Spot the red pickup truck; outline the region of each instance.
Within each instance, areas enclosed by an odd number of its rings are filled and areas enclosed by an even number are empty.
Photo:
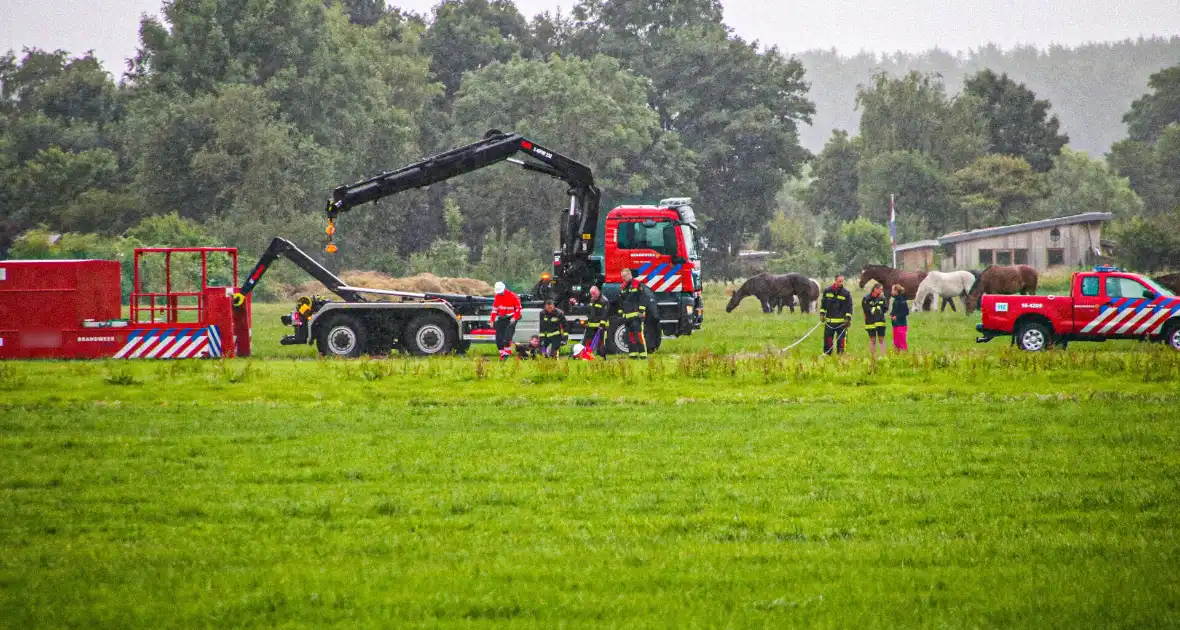
[[[1108,267],[1097,267],[1094,271],[1076,273],[1071,277],[1071,296],[999,295],[984,295],[981,302],[982,322],[976,327],[981,335],[976,341],[982,343],[1000,336],[1011,336],[1015,344],[1025,351],[1040,351],[1057,344],[1066,345],[1071,341],[1104,341],[1108,339],[1145,339],[1164,342],[1180,352],[1180,298],[1149,278]]]

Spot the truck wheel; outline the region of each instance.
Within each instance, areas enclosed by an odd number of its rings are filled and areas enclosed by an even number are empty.
[[[1028,322],[1021,325],[1017,331],[1016,336],[1016,344],[1023,350],[1030,352],[1037,352],[1047,349],[1052,343],[1052,335],[1044,324],[1037,322]]]
[[[367,348],[368,336],[364,326],[358,320],[349,316],[341,315],[334,317],[321,328],[317,337],[317,348],[320,354],[327,356],[333,356],[349,358],[359,357]]]
[[[1180,323],[1176,323],[1171,325],[1165,335],[1165,340],[1168,345],[1175,350],[1180,351]]]
[[[435,313],[424,313],[410,321],[402,338],[404,344],[411,354],[418,356],[435,356],[448,353],[456,344],[456,334],[454,324],[441,314]]]
[[[629,352],[629,346],[627,330],[623,320],[615,320],[610,324],[609,331],[606,341],[608,354],[624,355]]]

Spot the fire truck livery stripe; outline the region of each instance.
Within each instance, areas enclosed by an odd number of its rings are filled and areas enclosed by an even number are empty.
[[[656,263],[652,262],[641,265],[637,271],[637,278],[655,292],[672,292],[681,290],[682,282],[684,265],[674,265],[666,263]]]
[[[222,357],[222,345],[219,328],[215,326],[169,329],[145,330],[132,332],[126,343],[116,354],[114,358],[161,358],[165,359],[176,358]]]
[[[1082,329],[1081,333],[1116,334],[1125,334],[1133,330],[1135,335],[1147,333],[1152,335],[1159,334],[1166,323],[1174,316],[1180,313],[1180,298],[1160,296],[1154,299],[1117,298],[1102,306],[1099,315]]]

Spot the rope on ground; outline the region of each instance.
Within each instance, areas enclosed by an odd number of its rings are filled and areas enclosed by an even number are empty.
[[[801,343],[809,337],[816,330],[825,322],[820,321],[811,329],[795,342],[790,345],[786,347],[781,349],[780,352],[787,352]]]

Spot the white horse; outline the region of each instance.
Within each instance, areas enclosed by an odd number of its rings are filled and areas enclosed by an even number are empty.
[[[817,290],[815,295],[820,296],[812,302],[810,312],[813,313],[817,313],[819,303],[822,298],[823,288],[821,284],[817,279],[813,278],[809,278]]]
[[[946,272],[930,271],[918,286],[914,302],[917,310],[923,310],[928,296],[933,295],[943,299],[941,310],[949,303],[953,312],[955,309],[953,297],[959,297],[965,299],[976,281],[976,276],[969,271],[961,270],[960,271]]]

